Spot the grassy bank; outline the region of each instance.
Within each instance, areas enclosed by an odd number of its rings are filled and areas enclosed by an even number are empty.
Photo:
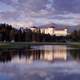
[[[16,43],[18,42],[12,43],[8,42],[4,43],[5,42],[0,42],[0,49],[9,49],[7,48],[11,49],[15,49],[24,48],[30,48],[30,45],[20,42]]]
[[[5,42],[0,42],[0,49],[3,48],[28,48],[32,45],[69,45],[77,47],[80,47],[80,43],[78,42],[66,42],[68,43],[62,42],[16,42],[12,43],[8,42],[4,43]]]

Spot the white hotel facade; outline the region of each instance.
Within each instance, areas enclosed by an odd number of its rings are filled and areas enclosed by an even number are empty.
[[[67,28],[61,29],[57,29],[54,27],[44,27],[40,28],[34,27],[29,28],[34,32],[36,32],[40,31],[41,33],[53,35],[58,36],[67,36],[68,34],[68,29]]]

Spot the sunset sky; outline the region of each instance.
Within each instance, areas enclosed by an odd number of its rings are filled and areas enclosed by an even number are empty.
[[[63,24],[72,25],[79,25],[80,23],[80,0],[0,0],[0,22],[4,22],[3,23],[5,22],[13,25],[16,26],[16,25],[23,26],[39,25],[51,23]]]

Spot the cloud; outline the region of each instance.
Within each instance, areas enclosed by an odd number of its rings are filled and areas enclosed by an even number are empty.
[[[16,10],[13,8],[13,7],[1,2],[0,3],[0,12],[4,12],[9,11],[11,12]]]
[[[51,9],[53,4],[53,0],[48,0],[47,5],[46,3],[46,8],[49,9]]]
[[[44,24],[52,22],[60,24],[67,24],[72,25],[79,24],[80,20],[79,21],[80,17],[80,0],[0,0],[0,5],[1,3],[0,8],[1,6],[0,13],[0,21],[3,22],[14,23],[19,25],[19,22],[21,26],[23,25],[27,25],[28,23],[32,25]]]
[[[80,9],[79,11],[80,7],[80,3],[79,5],[80,1],[80,0],[54,0],[55,5],[54,3],[54,5],[56,9],[60,12],[65,12],[63,11],[69,12],[79,13],[78,12],[80,13]]]

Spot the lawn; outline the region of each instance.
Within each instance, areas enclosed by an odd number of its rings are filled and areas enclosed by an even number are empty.
[[[63,42],[18,42],[10,43],[12,42],[7,42],[3,43],[5,42],[0,42],[0,49],[4,48],[2,49],[7,48],[28,48],[32,45],[69,45],[77,47],[80,47],[80,43],[78,42],[67,42],[69,43]]]

